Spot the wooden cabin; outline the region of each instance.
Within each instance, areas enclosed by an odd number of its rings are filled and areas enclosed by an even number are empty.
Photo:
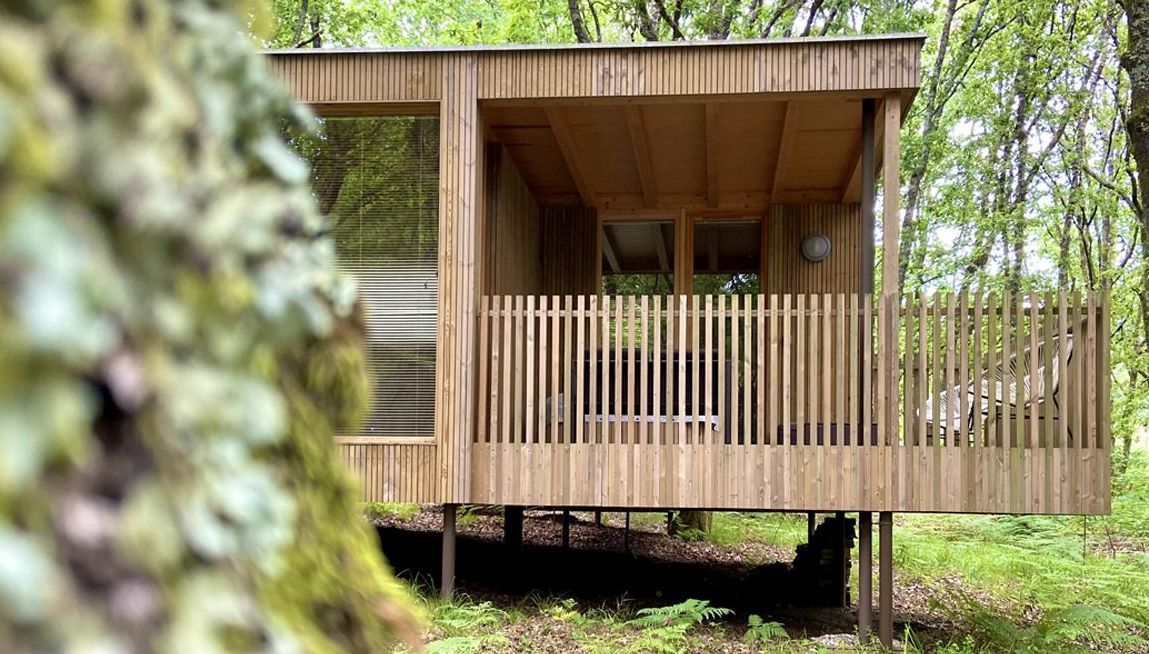
[[[1062,293],[1012,295],[992,289],[926,296],[898,295],[900,129],[920,86],[921,34],[733,42],[291,51],[269,53],[272,65],[299,100],[323,118],[322,136],[300,145],[313,166],[315,195],[332,220],[341,266],[358,279],[366,307],[375,406],[360,432],[337,436],[346,461],[362,477],[364,500],[444,504],[451,540],[455,504],[626,510],[704,509],[859,512],[864,596],[869,597],[870,512],[881,512],[883,559],[888,562],[891,512],[1095,514],[1109,511],[1109,315],[1106,297]]]

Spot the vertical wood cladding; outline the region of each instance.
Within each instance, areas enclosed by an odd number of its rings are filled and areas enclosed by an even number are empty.
[[[474,55],[460,54],[445,59],[443,65],[440,122],[441,129],[440,186],[440,288],[438,377],[440,381],[437,431],[441,498],[444,502],[465,502],[468,491],[470,463],[470,436],[473,431],[475,330],[480,261],[477,261],[480,168],[478,161],[481,148],[477,95],[477,65]]]
[[[540,244],[540,212],[538,204],[530,192],[513,162],[501,145],[488,144],[485,174],[485,208],[487,219],[486,247],[488,274],[487,288],[489,293],[513,295],[539,294],[542,289],[542,278]]]
[[[860,256],[859,242],[860,232],[860,204],[834,204],[830,205],[774,205],[770,210],[767,240],[767,285],[769,293],[858,293]],[[831,253],[824,261],[813,263],[803,258],[800,251],[800,245],[804,235],[821,233],[831,240]]]
[[[479,99],[633,97],[834,91],[860,92],[918,88],[920,81],[921,36],[900,37],[739,43],[735,42],[647,47],[626,46],[608,47],[498,49],[436,49],[364,52],[333,52],[281,51],[268,54],[272,66],[299,101],[313,103],[371,103],[434,102],[445,96],[440,81],[444,72],[459,56],[474,60],[478,75],[476,93]]]
[[[598,268],[601,264],[597,254],[597,214],[595,209],[578,206],[541,207],[542,239],[542,264],[543,294],[585,294],[593,295],[598,293]]]

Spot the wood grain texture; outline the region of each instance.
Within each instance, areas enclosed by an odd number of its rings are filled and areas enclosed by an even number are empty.
[[[596,256],[598,220],[595,209],[577,207],[542,207],[541,212],[541,247],[542,287],[544,293],[582,295],[597,293],[599,289],[601,259]]]
[[[860,204],[827,204],[823,205],[774,205],[770,210],[765,260],[767,284],[766,290],[770,293],[855,293],[857,289],[857,275],[860,253]],[[801,258],[800,247],[802,237],[816,233],[824,234],[831,240],[831,253],[824,261],[813,263]]]
[[[440,281],[437,366],[438,390],[436,416],[439,498],[446,503],[466,503],[470,487],[471,466],[470,445],[475,429],[474,399],[476,378],[475,351],[479,288],[481,269],[478,196],[482,177],[478,159],[482,144],[477,101],[477,67],[475,58],[469,54],[446,57],[442,64],[440,126],[440,250],[439,269]]]
[[[821,39],[716,43],[692,47],[638,47],[625,45],[585,48],[485,49],[378,51],[277,52],[267,53],[272,67],[300,102],[328,103],[437,101],[441,98],[440,73],[452,57],[469,56],[478,63],[478,98],[485,99],[635,97],[811,92],[832,90],[856,92],[913,89],[919,86],[922,36],[893,36],[879,39]]]
[[[487,260],[484,268],[488,277],[483,287],[489,294],[515,294],[534,295],[542,292],[540,213],[538,204],[527,188],[517,168],[502,146],[488,143],[484,185],[484,206],[487,228],[484,232]]]

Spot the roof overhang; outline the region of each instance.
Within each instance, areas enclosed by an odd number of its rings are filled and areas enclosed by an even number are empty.
[[[904,118],[920,84],[921,34],[733,41],[474,47],[272,51],[267,56],[297,98],[328,116],[435,113],[457,86],[460,74],[470,81],[487,139],[504,146],[541,204],[582,204],[608,211],[674,209],[757,212],[774,203],[853,203],[859,199],[862,100],[898,98]]]

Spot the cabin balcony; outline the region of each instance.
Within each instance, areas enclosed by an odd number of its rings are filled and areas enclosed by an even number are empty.
[[[597,507],[960,512],[1077,514],[1107,512],[1109,480],[1107,299],[1092,295],[995,296],[962,294],[880,300],[857,294],[586,296],[482,296],[479,310],[476,425],[470,455],[473,503]]]

